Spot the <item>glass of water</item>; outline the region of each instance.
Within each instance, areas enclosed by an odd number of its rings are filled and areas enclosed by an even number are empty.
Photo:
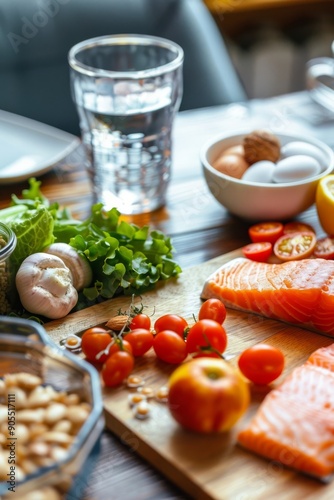
[[[69,51],[69,59],[72,96],[77,108],[84,147],[87,155],[87,167],[92,184],[95,202],[102,202],[106,209],[116,207],[122,214],[138,214],[152,211],[164,205],[167,188],[171,173],[172,128],[175,115],[179,108],[182,97],[183,87],[182,71],[184,54],[182,48],[171,41],[157,37],[141,35],[109,35],[95,38],[78,43]]]

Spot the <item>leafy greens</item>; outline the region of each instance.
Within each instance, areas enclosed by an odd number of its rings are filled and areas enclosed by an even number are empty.
[[[17,247],[12,256],[15,270],[28,255],[42,250],[54,241],[68,243],[90,262],[93,272],[93,284],[83,291],[79,307],[85,307],[89,303],[112,297],[117,293],[139,294],[153,287],[156,282],[176,276],[181,272],[181,268],[173,259],[173,246],[170,238],[159,231],[151,231],[148,226],[140,227],[120,220],[120,214],[116,208],[105,211],[102,204],[92,205],[91,214],[85,221],[74,220],[69,211],[60,209],[58,203],[50,204],[40,191],[40,182],[33,178],[29,182],[30,188],[22,192],[21,200],[13,194],[11,207],[0,211],[0,221],[9,225],[18,238]]]

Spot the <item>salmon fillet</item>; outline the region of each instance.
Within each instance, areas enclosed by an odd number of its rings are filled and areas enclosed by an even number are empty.
[[[308,327],[334,337],[334,261],[322,259],[306,259],[298,261],[291,261],[280,264],[260,263],[244,258],[237,258],[224,265],[210,276],[205,283],[201,295],[202,299],[217,298],[223,301],[226,306],[299,325]]]
[[[330,345],[331,346],[321,348],[317,350],[313,353],[312,354],[307,361],[308,364],[312,364],[320,367],[325,368],[333,372],[334,372],[334,344]]]
[[[333,364],[334,344],[326,348],[322,348],[314,352],[304,365],[295,369],[279,387],[268,394],[255,415],[246,428],[238,433],[238,443],[244,447],[260,455],[307,474],[326,481],[334,472],[334,379]],[[320,359],[327,362],[319,364]]]

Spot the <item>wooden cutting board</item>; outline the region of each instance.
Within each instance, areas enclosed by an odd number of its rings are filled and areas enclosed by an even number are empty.
[[[278,464],[258,457],[236,445],[236,434],[254,412],[269,389],[252,389],[252,402],[248,412],[230,433],[220,435],[204,436],[183,430],[172,419],[165,404],[152,401],[152,415],[146,420],[135,419],[128,403],[128,396],[131,390],[124,386],[116,389],[103,389],[106,423],[107,427],[166,476],[194,498],[199,499],[243,500],[289,500],[318,498],[325,500],[334,498],[334,484],[324,485],[315,480],[284,468]],[[228,335],[228,346],[225,355],[234,364],[240,352],[248,346],[263,341],[281,348],[286,356],[286,368],[283,375],[272,386],[279,383],[294,367],[303,363],[310,354],[319,347],[331,344],[334,339],[277,321],[229,309],[225,325]],[[237,250],[195,267],[185,269],[180,277],[158,285],[155,290],[143,295],[142,300],[147,314],[153,314],[152,320],[166,313],[180,314],[193,324],[193,315],[197,315],[201,302],[200,295],[204,282],[211,273],[224,263],[242,254]],[[126,310],[130,302],[130,297],[119,297],[69,315],[66,319],[49,322],[45,327],[51,338],[57,343],[71,333],[79,333],[92,326],[102,325],[120,309]],[[141,375],[148,386],[157,389],[166,384],[174,367],[158,361],[150,350],[143,358],[136,360],[135,374]]]

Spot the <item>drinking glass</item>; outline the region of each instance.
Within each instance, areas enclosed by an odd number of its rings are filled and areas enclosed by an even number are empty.
[[[69,51],[69,59],[72,96],[78,112],[82,139],[87,156],[87,166],[92,185],[95,202],[101,202],[107,210],[115,206],[122,214],[138,214],[152,211],[164,205],[167,188],[171,174],[172,128],[175,115],[179,108],[182,97],[183,87],[182,71],[184,54],[182,48],[169,40],[153,36],[124,34],[98,37],[78,43]]]
[[[319,104],[328,110],[332,112],[334,111],[334,59],[327,57],[318,57],[307,62],[306,69],[306,86],[310,93],[310,96]]]

